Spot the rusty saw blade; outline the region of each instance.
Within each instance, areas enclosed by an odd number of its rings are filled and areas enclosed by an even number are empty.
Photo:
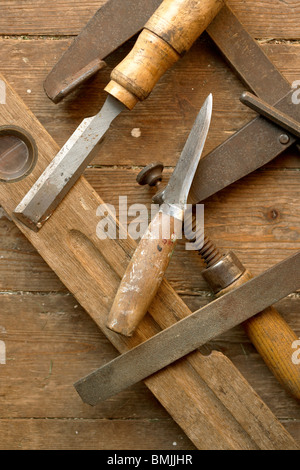
[[[100,70],[106,65],[103,60],[111,53],[141,30],[151,16],[163,0],[110,0],[99,9],[52,70],[44,82],[44,89],[49,98],[55,103],[57,103],[79,86],[85,82]]]
[[[282,262],[274,266],[267,271],[214,301],[198,311],[159,333],[143,343],[115,359],[76,383],[75,387],[83,401],[93,406],[99,401],[106,399],[153,374],[200,347],[209,341],[262,311],[266,308],[300,288],[300,251]]]

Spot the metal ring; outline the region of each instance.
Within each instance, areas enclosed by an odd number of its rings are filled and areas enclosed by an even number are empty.
[[[219,293],[219,292],[235,282],[238,279],[245,273],[246,269],[237,257],[234,252],[229,252],[220,260],[214,265],[206,269],[201,273],[210,286],[215,294]]]
[[[0,167],[0,181],[7,183],[14,183],[28,176],[33,170],[36,164],[38,156],[38,149],[35,141],[31,135],[26,131],[22,128],[12,125],[7,125],[3,126],[0,126],[0,141],[2,136],[8,136],[15,137],[21,141],[26,147],[27,152],[26,157],[26,161],[23,162],[23,166],[19,167],[16,167],[15,171],[7,172],[5,177],[5,171],[1,171],[1,164]]]

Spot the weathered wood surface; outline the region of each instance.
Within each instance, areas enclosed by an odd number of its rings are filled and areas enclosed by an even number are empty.
[[[162,158],[166,166],[175,166],[183,146],[205,97],[212,91],[214,95],[214,113],[208,141],[205,150],[205,155],[254,117],[255,113],[247,109],[238,99],[245,88],[224,62],[219,53],[208,38],[201,38],[187,55],[173,67],[156,87],[147,101],[137,105],[134,110],[122,113],[112,126],[111,132],[107,136],[93,162],[96,166],[143,166],[152,161],[155,155]],[[105,102],[106,94],[103,90],[108,81],[111,70],[128,52],[133,43],[126,44],[109,58],[109,66],[94,79],[90,81],[88,87],[82,87],[61,103],[55,106],[45,95],[42,85],[44,78],[70,43],[70,40],[34,40],[6,39],[0,38],[1,70],[19,94],[59,145],[63,145],[83,118],[95,114]],[[267,44],[262,46],[265,52],[284,75],[291,84],[300,77],[300,45],[278,44]],[[296,152],[290,152],[285,161],[284,166],[297,168],[298,158]],[[132,136],[131,131],[136,128],[140,129],[142,135],[137,138]]]
[[[100,6],[104,4],[106,0],[54,0],[50,3],[46,0],[0,0],[0,7],[1,12],[0,25],[1,34],[10,35],[77,35]],[[296,0],[245,0],[227,0],[228,5],[232,7],[253,36],[259,38],[299,39],[300,35],[299,19],[300,15],[300,6]]]
[[[136,244],[132,239],[108,240],[99,240],[96,229],[98,223],[96,215],[99,207],[104,202],[82,176],[38,234],[30,230],[15,219],[17,225],[86,310],[107,337],[121,353],[133,347],[159,331],[192,313],[167,282],[163,281],[160,289],[149,310],[150,315],[146,315],[133,337],[127,339],[106,329],[107,315]],[[229,360],[221,353],[216,351],[206,357],[196,352],[146,379],[145,383],[192,441],[198,449],[294,449],[296,445],[289,434]],[[39,122],[6,82],[6,104],[1,106],[1,123],[11,122],[30,131],[38,146],[39,158],[35,169],[27,178],[13,185],[0,185],[1,203],[11,217],[15,207],[57,152],[59,148]],[[53,383],[55,391],[58,385]]]
[[[115,356],[114,349],[30,244],[12,223],[2,216],[0,220],[0,291],[7,291],[0,296],[1,340],[6,341],[9,360],[13,361],[15,367],[5,381],[5,398],[2,402],[0,425],[3,448],[84,448],[88,440],[78,432],[91,436],[90,448],[99,448],[98,430],[101,434],[103,448],[128,448],[127,435],[131,435],[135,448],[169,449],[192,448],[192,444],[142,384],[101,405],[96,411],[78,403],[70,384],[81,375]],[[151,191],[135,184],[136,169],[154,160],[163,159],[167,166],[174,166],[197,111],[212,88],[215,96],[215,115],[207,152],[254,116],[239,103],[238,97],[244,88],[225,66],[209,39],[201,39],[190,52],[159,84],[148,101],[120,118],[107,138],[86,177],[106,202],[117,203],[117,194],[127,194],[129,203],[150,201]],[[28,38],[4,38],[4,34],[63,35],[77,34],[101,3],[95,2],[30,2],[19,1],[1,2],[0,41],[1,70],[58,143],[62,145],[84,116],[92,115],[104,101],[103,89],[108,80],[110,67],[104,71],[86,87],[56,107],[43,94],[42,83],[47,73],[70,43],[71,39]],[[255,275],[299,248],[299,155],[293,150],[266,167],[210,199],[206,205],[207,231],[222,249],[234,248],[247,266]],[[300,442],[300,422],[299,407],[279,386],[244,335],[238,328],[213,343],[213,347],[223,352],[231,359],[292,435]],[[273,39],[299,39],[299,5],[294,1],[231,1],[230,5],[255,37]],[[202,264],[195,253],[188,257],[180,245],[167,273],[167,279],[193,311],[212,299],[201,275]],[[299,44],[262,44],[265,51],[290,81],[299,80],[300,64]],[[300,337],[299,295],[295,295],[280,303],[278,309]],[[129,51],[130,45],[126,45],[108,60],[111,68]],[[60,386],[55,392],[51,388],[51,377],[56,372]],[[136,138],[131,135],[132,128],[141,128],[141,137]],[[28,380],[28,371],[36,377],[34,390]],[[20,304],[24,319],[16,315]],[[74,341],[79,328],[80,344]],[[54,338],[59,330],[59,348]],[[155,419],[154,432],[149,432]],[[64,15],[59,12],[59,7],[63,7]],[[41,437],[46,431],[48,440]],[[46,378],[41,380],[41,369]]]

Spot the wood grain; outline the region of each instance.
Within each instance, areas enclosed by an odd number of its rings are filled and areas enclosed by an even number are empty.
[[[50,35],[59,36],[64,35],[69,36],[78,34],[98,9],[104,4],[106,0],[54,0],[50,2],[43,0],[0,0],[1,13],[0,24],[0,34],[9,35]],[[300,6],[296,0],[245,0],[227,0],[228,5],[233,9],[252,35],[257,38],[286,39],[300,39],[299,21],[300,15]]]
[[[132,240],[99,240],[92,226],[98,206],[102,201],[82,177],[38,234],[17,223],[36,248],[42,252],[46,261],[57,273],[66,286],[75,293],[77,299],[89,312],[92,318],[121,352],[139,343],[159,330],[191,313],[165,280],[151,308],[152,321],[150,316],[146,317],[134,336],[126,341],[118,335],[114,334],[105,328],[105,320],[119,283],[135,245]],[[226,399],[214,391],[213,382],[209,387],[199,378],[194,365],[187,364],[185,359],[165,369],[146,380],[147,385],[185,431],[197,448],[206,449],[295,448],[295,443],[239,373],[222,354],[211,354],[211,361],[220,363],[220,370],[227,370],[225,375],[220,374],[220,380],[231,387],[227,377],[234,376],[237,388],[232,388]],[[7,83],[7,105],[1,108],[1,118],[21,124],[33,133],[39,146],[39,161],[33,173],[27,179],[13,185],[1,185],[1,200],[6,211],[11,215],[18,200],[22,198],[36,177],[48,163],[50,158],[57,152],[57,146],[39,123],[14,93]],[[193,361],[198,360],[200,368],[209,367],[210,359],[205,359],[198,353],[193,353]],[[245,406],[236,408],[235,393],[245,402]],[[219,427],[220,419],[228,424],[226,430]],[[244,412],[240,415],[241,410],[249,410],[245,421]]]
[[[73,380],[116,356],[115,350],[59,279],[24,236],[1,212],[0,223],[0,291],[10,291],[0,295],[0,340],[7,342],[10,359],[6,366],[1,366],[1,435],[4,448],[109,448],[127,448],[129,435],[134,446],[146,445],[152,449],[174,449],[173,438],[179,448],[189,449],[193,446],[143,383],[92,410],[82,404],[71,391]],[[238,99],[244,88],[231,72],[207,38],[202,37],[185,57],[166,74],[147,101],[122,117],[111,130],[86,176],[88,180],[105,201],[116,203],[118,194],[128,194],[129,203],[141,202],[149,204],[152,192],[136,185],[135,178],[140,168],[154,160],[162,159],[168,167],[173,167],[177,161],[196,114],[208,93],[214,91],[214,116],[206,152],[211,150],[248,121],[255,115],[242,106]],[[96,113],[106,98],[103,91],[112,69],[130,50],[133,44],[129,42],[108,59],[109,67],[57,107],[45,97],[42,84],[47,74],[72,41],[68,36],[77,34],[104,1],[36,0],[1,0],[0,35],[11,35],[7,38],[0,37],[1,70],[61,147],[82,119]],[[292,149],[287,154],[275,160],[264,169],[244,179],[207,201],[205,208],[207,231],[222,250],[234,249],[247,267],[256,275],[299,248],[299,154]],[[299,4],[293,0],[227,0],[229,4],[254,37],[265,39],[259,44],[291,83],[300,77],[299,43],[288,39],[299,39]],[[239,326],[206,346],[204,351],[217,350],[228,356],[300,445],[300,421],[299,406],[283,389],[269,371]],[[203,265],[196,254],[187,255],[180,244],[167,272],[168,281],[193,312],[213,299],[201,275]],[[300,337],[299,294],[294,294],[275,306]],[[135,139],[130,132],[135,128],[141,129],[141,136]],[[168,179],[172,168],[167,168],[164,184]],[[73,340],[78,333],[79,343]],[[58,331],[58,344],[54,342]]]
[[[160,423],[160,432],[157,431],[157,423],[150,420],[117,420],[111,421],[94,419],[78,420],[43,419],[16,419],[14,423],[8,419],[2,419],[0,423],[0,431],[3,436],[0,445],[0,450],[126,450],[148,450],[149,435],[153,436],[151,440],[151,450],[195,450],[195,448],[178,429],[172,430],[168,420]],[[127,436],[131,436],[133,444],[129,445]]]
[[[290,254],[292,249],[300,249],[299,208],[299,171],[265,169],[252,174],[206,201],[205,208],[206,231],[222,251],[235,250],[244,264],[256,275],[272,266],[273,262],[279,262]],[[3,216],[0,220],[1,255],[5,261],[1,265],[0,290],[51,291],[65,289],[52,271],[38,255],[32,246],[20,233],[13,223]],[[136,182],[136,177],[139,171],[121,168],[90,168],[84,174],[97,193],[116,207],[116,215],[119,216],[119,195],[128,197],[128,206],[137,203],[146,204],[150,211],[151,198],[156,190],[139,186]],[[177,243],[176,254],[171,261],[166,276],[172,286],[182,295],[199,295],[209,289],[201,275],[204,264],[196,253],[185,254],[184,240]],[[166,184],[172,170],[167,169],[162,184]],[[128,225],[134,218],[128,217]],[[114,186],[110,184],[114,177]],[[285,189],[289,187],[289,195]]]
[[[130,261],[120,284],[108,317],[107,323],[107,327],[116,332],[128,336],[132,336],[138,326],[148,311],[156,295],[168,267],[177,243],[177,235],[174,233],[180,233],[182,225],[181,221],[175,219],[168,214],[159,212],[154,218],[139,243]]]
[[[166,166],[175,166],[194,121],[203,102],[211,91],[214,96],[214,111],[209,137],[203,154],[207,154],[255,116],[255,114],[240,103],[239,98],[245,88],[224,62],[219,53],[208,38],[201,38],[186,56],[182,59],[164,76],[146,101],[136,106],[134,110],[122,113],[113,124],[93,162],[96,166],[144,166],[157,159],[162,159]],[[68,40],[53,41],[49,40],[23,41],[8,39],[0,41],[0,56],[3,74],[7,77],[21,97],[37,116],[46,129],[61,146],[65,143],[84,117],[95,115],[104,103],[106,96],[104,89],[109,80],[111,70],[131,49],[132,43],[128,44],[112,55],[108,67],[86,86],[81,88],[62,103],[55,105],[45,96],[42,83],[46,75],[70,43]],[[265,52],[291,83],[300,77],[300,45],[263,45]],[[296,169],[299,161],[296,152],[288,154],[285,164]],[[136,138],[132,134],[132,129],[140,129],[140,137]]]
[[[171,420],[166,412],[143,384],[139,384],[94,408],[82,404],[71,384],[80,376],[117,356],[115,349],[70,293],[16,293],[1,293],[0,339],[6,342],[7,350],[7,367],[0,367],[1,376],[0,419],[19,418],[28,418],[109,419]],[[250,343],[240,326],[213,341],[203,350],[206,354],[212,349],[222,352],[242,370],[248,381],[254,385],[258,393],[262,397],[281,420],[300,420],[300,410],[298,405],[282,388],[273,377]],[[284,318],[291,323],[296,331],[300,335],[300,322],[298,313],[300,305],[300,299],[292,296],[276,305]],[[200,306],[200,299],[195,300],[195,296],[184,296],[184,300],[194,312]],[[201,301],[202,306],[211,300],[203,297]],[[299,430],[294,436],[300,438]]]

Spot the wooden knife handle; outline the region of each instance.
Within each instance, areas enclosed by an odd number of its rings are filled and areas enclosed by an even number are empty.
[[[133,49],[130,53],[113,71],[111,75],[111,81],[105,89],[130,109],[134,107],[137,102],[145,100],[149,95],[160,78],[185,52],[189,50],[195,41],[209,25],[224,4],[224,0],[165,0],[146,24]]]
[[[146,313],[160,286],[176,245],[177,239],[175,232],[175,226],[177,221],[171,216],[159,212],[154,218],[147,231],[141,240],[130,262],[120,285],[108,318],[107,327],[112,330],[125,336],[131,336]]]
[[[269,307],[259,314],[253,317],[243,324],[246,332],[249,338],[273,374],[282,385],[287,390],[297,399],[300,400],[300,365],[294,364],[292,360],[293,350],[292,345],[298,338],[294,331],[293,331],[274,307]],[[243,276],[234,283],[219,293],[218,296],[223,295],[249,280],[253,277],[249,271],[246,271]]]

